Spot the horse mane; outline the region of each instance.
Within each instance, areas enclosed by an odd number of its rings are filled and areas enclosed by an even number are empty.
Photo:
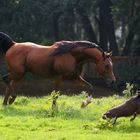
[[[100,50],[102,52],[104,51],[96,44],[92,42],[88,41],[59,41],[61,42],[56,42],[54,45],[58,46],[57,47],[51,55],[53,56],[60,55],[70,52],[71,50],[78,47],[87,48],[96,48]]]
[[[2,54],[7,52],[7,51],[14,43],[14,42],[11,37],[6,34],[2,32],[0,32],[0,51]]]

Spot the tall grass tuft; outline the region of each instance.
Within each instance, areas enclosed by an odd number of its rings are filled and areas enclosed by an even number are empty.
[[[58,112],[58,108],[57,101],[60,95],[60,93],[61,92],[57,91],[58,92],[54,91],[51,93],[52,103],[52,108],[51,115],[52,117],[56,115],[55,114]]]
[[[128,98],[132,96],[133,94],[132,90],[134,86],[133,84],[127,83],[126,84],[126,88],[123,92],[123,95]]]

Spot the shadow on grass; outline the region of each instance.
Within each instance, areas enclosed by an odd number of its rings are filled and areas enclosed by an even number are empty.
[[[76,109],[75,110],[72,106],[68,106],[66,107],[62,108],[64,109],[59,110],[57,114],[56,115],[61,117],[65,119],[81,119],[82,118],[82,114],[80,110]]]
[[[37,108],[33,107],[31,108],[30,104],[30,100],[26,97],[23,97],[19,98],[16,102],[15,100],[14,105],[7,105],[6,107],[2,107],[0,110],[0,116],[5,117],[10,116],[14,117],[19,116],[32,116],[37,118],[41,118],[56,117],[60,117],[66,119],[79,119],[84,118],[82,114],[81,109],[73,107],[74,106],[67,105],[67,103],[65,102],[59,103],[56,110],[52,113],[51,102],[49,106],[50,106],[49,109],[47,107],[46,109],[42,108],[37,105]],[[29,109],[28,107],[29,105]]]
[[[14,116],[12,117],[16,116],[14,117],[19,116],[34,116],[43,117],[47,115],[45,114],[48,114],[47,110],[43,110],[42,108],[42,110],[40,109],[36,110],[38,109],[31,109],[33,110],[30,109],[26,110],[22,109],[18,109],[12,106],[5,106],[7,107],[3,107],[0,111],[0,115],[7,117],[8,116]]]
[[[7,107],[2,107],[2,109],[0,111],[0,117],[3,116],[1,117],[6,117],[11,116],[9,117],[25,116],[32,116],[38,118],[43,118],[56,117],[60,117],[66,119],[81,119],[82,117],[82,115],[80,111],[81,110],[75,109],[73,107],[69,106],[66,107],[61,110],[60,109],[55,112],[54,113],[52,116],[52,110],[50,109],[28,109],[26,110],[21,108],[17,108],[14,106],[5,106]]]

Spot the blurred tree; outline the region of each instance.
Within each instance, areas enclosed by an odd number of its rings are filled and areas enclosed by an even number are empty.
[[[118,48],[115,35],[115,32],[113,19],[112,12],[111,7],[112,9],[112,4],[111,0],[100,0],[99,6],[100,4],[99,19],[99,23],[100,39],[100,46],[102,46],[104,50],[112,50],[114,55],[118,55]]]
[[[89,18],[86,10],[85,7],[87,8],[89,8],[85,6],[87,3],[87,1],[82,2],[84,1],[82,1],[80,4],[80,0],[78,3],[77,1],[76,10],[77,14],[79,15],[81,22],[86,34],[89,41],[93,41],[93,42],[97,43],[97,39],[96,34],[91,23],[90,18]]]
[[[121,51],[123,55],[139,55],[138,51],[140,47],[140,7],[139,0],[93,0],[70,0],[36,0],[37,1],[29,0],[0,0],[0,30],[7,33],[17,41],[31,41],[37,43],[50,44],[58,40],[87,40],[92,41],[98,44],[105,50],[112,49],[114,55],[118,55]]]
[[[131,12],[128,25],[128,30],[129,28],[128,34],[126,40],[125,47],[124,45],[123,55],[131,55],[133,51],[132,48],[134,43],[135,45],[140,45],[139,43],[140,34],[139,29],[140,31],[140,2],[136,0],[132,0],[131,5]]]

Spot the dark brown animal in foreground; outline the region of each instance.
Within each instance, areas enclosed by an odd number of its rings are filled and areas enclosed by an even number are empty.
[[[95,63],[97,71],[99,72],[99,74],[113,82],[116,80],[113,71],[113,67],[112,62],[110,57],[112,53],[107,53],[102,50],[99,46],[92,42],[86,41],[65,41],[55,42],[53,45],[49,46],[38,45],[38,44],[27,42],[22,43],[18,43],[12,40],[9,36],[4,33],[0,32],[0,51],[4,57],[8,65],[9,71],[9,76],[3,77],[4,79],[7,77],[6,84],[7,82],[7,87],[3,103],[3,105],[7,105],[7,103],[12,104],[17,96],[15,92],[18,86],[17,86],[23,78],[26,72],[30,72],[34,74],[44,78],[53,79],[55,83],[55,90],[58,90],[60,85],[63,80],[69,80],[73,82],[75,82],[79,81],[88,85],[91,89],[92,91],[92,85],[85,80],[81,75],[82,69],[84,64],[90,61],[94,63]],[[87,100],[83,101],[82,106],[83,107],[84,107],[91,102],[92,93],[89,93]]]
[[[140,92],[138,95],[131,98],[124,103],[107,111],[102,117],[104,119],[110,119],[115,118],[114,123],[116,122],[117,118],[121,117],[125,117],[132,116],[130,120],[131,121],[133,121],[137,115],[138,114],[140,113]]]

